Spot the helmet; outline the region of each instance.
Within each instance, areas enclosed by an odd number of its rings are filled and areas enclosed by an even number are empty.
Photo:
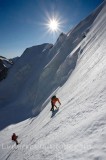
[[[54,95],[54,97],[53,95],[51,99],[55,99],[56,97],[56,95]]]

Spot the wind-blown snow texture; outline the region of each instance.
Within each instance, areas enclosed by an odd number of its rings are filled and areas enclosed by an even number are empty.
[[[8,76],[4,81],[0,82],[0,144],[0,160],[40,160],[106,160],[106,2],[105,2],[95,10],[92,14],[82,21],[72,30],[69,33],[60,35],[54,46],[51,44],[45,44],[37,46],[34,46],[25,50],[21,57],[16,61],[14,65],[10,70]],[[50,98],[54,93],[59,97],[62,104],[59,111],[55,114],[50,113]],[[20,145],[16,146],[11,141],[11,136],[13,132],[17,133],[19,137]],[[83,38],[83,33],[87,34],[85,38]]]

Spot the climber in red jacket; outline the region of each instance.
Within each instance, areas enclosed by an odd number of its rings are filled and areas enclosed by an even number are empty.
[[[19,144],[17,140],[18,136],[17,137],[15,133],[13,133],[12,138],[12,140],[16,142],[16,146],[17,145]]]
[[[58,108],[57,107],[56,105],[55,105],[57,101],[61,106],[60,100],[55,96],[54,95],[51,99],[51,104],[52,108],[51,106],[51,111],[54,111],[54,107]]]

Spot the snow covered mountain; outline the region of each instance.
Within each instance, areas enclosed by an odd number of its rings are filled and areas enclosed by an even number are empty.
[[[18,59],[10,70],[8,76],[4,81],[0,82],[0,136],[0,143],[1,141],[0,152],[1,160],[27,159],[32,160],[74,160],[78,159],[83,160],[106,160],[106,62],[106,11],[106,2],[104,1],[93,13],[83,20],[74,28],[66,34],[62,33],[57,40],[54,46],[51,44],[44,44],[26,49],[20,58]],[[50,112],[50,97],[55,94],[59,97],[62,104],[59,111],[55,115]],[[13,132],[16,132],[19,136],[19,141],[21,141],[19,147],[14,145],[10,138]]]

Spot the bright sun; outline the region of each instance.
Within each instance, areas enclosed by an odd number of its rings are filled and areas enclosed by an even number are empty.
[[[58,30],[59,25],[57,20],[53,19],[51,20],[50,20],[48,25],[50,30],[54,32]]]

